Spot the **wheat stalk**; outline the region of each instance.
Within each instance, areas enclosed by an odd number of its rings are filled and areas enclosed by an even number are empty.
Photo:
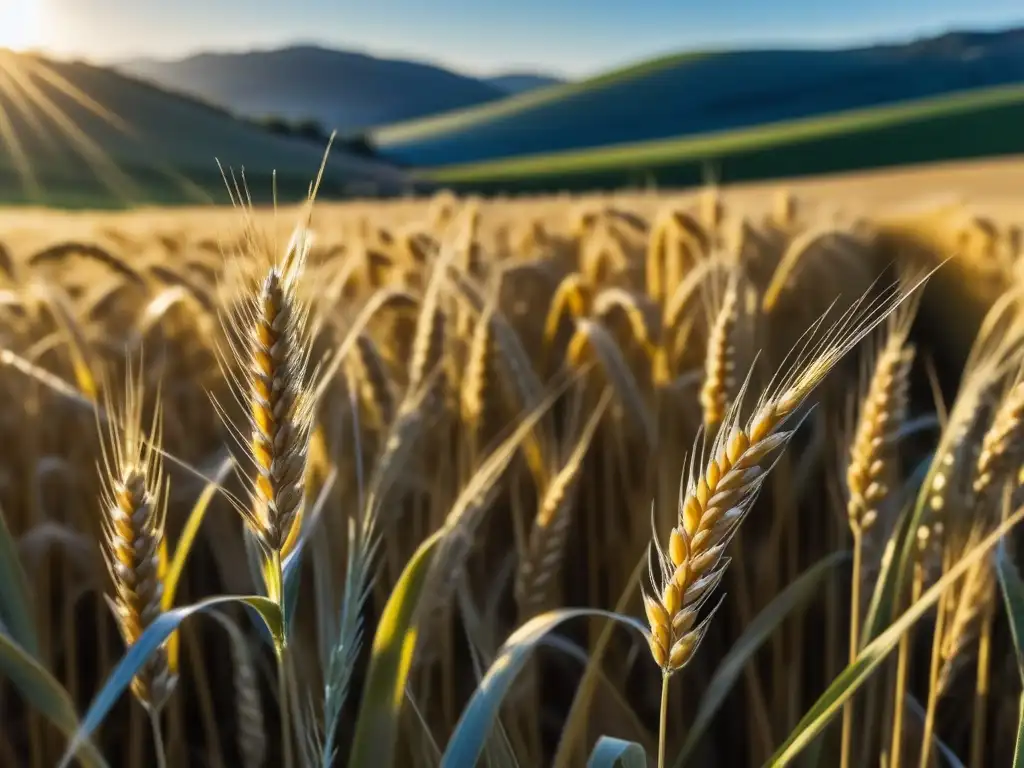
[[[850,624],[848,657],[850,664],[855,660],[860,646],[861,591],[864,535],[875,527],[879,517],[881,505],[889,495],[888,481],[892,474],[893,450],[908,409],[910,375],[915,353],[914,347],[908,344],[909,333],[918,307],[918,293],[889,317],[891,321],[888,336],[875,362],[874,371],[867,388],[851,447],[847,475],[848,492],[847,519],[853,538],[853,567],[850,606]],[[851,750],[853,707],[849,703],[844,707],[841,752],[842,766],[848,765]]]

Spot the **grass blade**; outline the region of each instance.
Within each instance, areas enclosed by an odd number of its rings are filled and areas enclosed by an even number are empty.
[[[587,764],[587,768],[647,768],[647,758],[644,748],[635,742],[615,738],[607,736],[601,736],[597,742]]]
[[[180,625],[184,620],[195,614],[210,610],[215,607],[235,603],[248,605],[259,613],[273,636],[281,637],[283,633],[283,624],[278,606],[267,598],[258,596],[217,596],[191,605],[165,612],[152,622],[117,664],[94,699],[72,740],[59,765],[64,768],[80,745],[98,728],[136,674],[149,658]]]
[[[522,625],[506,640],[461,716],[442,759],[440,768],[458,768],[476,765],[505,695],[518,674],[526,664],[536,647],[546,634],[565,621],[583,616],[608,618],[635,629],[646,638],[648,633],[647,626],[634,617],[596,609],[577,608],[552,611],[537,616]]]
[[[29,584],[18,554],[18,549],[7,525],[3,508],[0,506],[0,621],[20,648],[34,657],[39,658],[38,640],[31,608],[31,600]]]
[[[75,708],[68,693],[44,667],[12,638],[0,631],[0,672],[12,682],[26,700],[70,738],[79,730],[79,723]],[[107,764],[92,744],[83,741],[79,745],[77,759],[88,768],[105,768]]]
[[[1024,684],[1024,584],[1017,568],[1009,554],[1005,541],[999,543],[996,553],[995,561],[996,572],[1005,604],[1018,665],[1018,670]]]
[[[750,659],[781,623],[795,608],[808,600],[831,569],[849,558],[849,552],[836,552],[824,558],[809,568],[766,606],[751,622],[744,633],[721,661],[707,687],[682,749],[673,765],[680,768],[699,743],[700,739]]]
[[[363,766],[386,768],[392,765],[398,720],[418,635],[418,608],[438,544],[442,541],[447,529],[442,528],[425,540],[410,559],[389,598],[380,619],[374,639],[370,664],[348,764],[356,768]]]
[[[996,570],[1008,617],[1018,665],[1018,671],[1024,684],[1024,584],[1017,568],[1009,555],[1005,541],[1001,541],[995,559]],[[1016,768],[1024,768],[1024,695],[1022,695],[1019,710],[1018,730],[1012,765]]]
[[[870,643],[862,649],[856,660],[839,675],[811,708],[768,762],[770,766],[788,765],[840,712],[844,703],[851,698],[872,673],[895,648],[901,638],[939,599],[943,593],[996,545],[1004,535],[1024,518],[1024,507],[1021,507],[953,566],[890,626]]]
[[[1012,768],[1024,768],[1024,695],[1022,695],[1019,707],[1019,720],[1018,731],[1015,746],[1014,756],[1012,764]]]

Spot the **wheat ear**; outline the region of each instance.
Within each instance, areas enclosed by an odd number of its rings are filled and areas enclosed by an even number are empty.
[[[991,426],[986,432],[982,440],[981,449],[977,462],[973,482],[973,490],[976,498],[980,501],[992,490],[1008,477],[1024,456],[1024,380],[1018,380],[1003,399],[996,412]]]
[[[101,449],[100,474],[103,488],[101,498],[105,512],[103,516],[103,552],[114,590],[108,600],[124,642],[130,647],[163,611],[164,583],[168,560],[164,531],[168,487],[161,461],[162,414],[158,399],[148,437],[142,426],[142,378],[134,379],[129,363],[124,401],[121,408],[114,408],[107,389],[106,411],[110,416]],[[171,695],[177,680],[177,635],[172,635],[149,659],[132,680],[131,689],[137,700],[156,716]]]
[[[847,516],[853,539],[853,566],[850,603],[849,662],[853,663],[859,650],[862,570],[865,533],[873,529],[879,518],[880,506],[889,494],[887,482],[892,472],[893,449],[908,409],[910,375],[915,353],[914,347],[907,343],[918,302],[915,296],[889,317],[892,321],[886,341],[875,361],[874,370],[867,388],[850,451],[847,479],[849,493]],[[841,765],[845,768],[849,763],[852,745],[853,707],[849,703],[844,707],[841,740]]]
[[[723,420],[735,394],[738,338],[743,311],[741,304],[740,275],[734,272],[730,278],[710,329],[705,360],[705,375],[699,396],[705,427],[711,434]]]
[[[264,577],[268,598],[280,604],[283,599],[281,563],[296,542],[301,525],[304,502],[306,465],[314,415],[314,402],[308,373],[310,348],[307,336],[308,306],[297,296],[297,286],[310,244],[295,237],[283,259],[274,259],[256,285],[252,285],[241,301],[240,311],[227,320],[231,359],[245,368],[243,376],[233,372],[223,352],[219,358],[239,406],[247,413],[247,435],[233,427],[224,410],[214,401],[223,420],[232,431],[253,466],[254,476],[249,492],[250,504],[235,504],[264,555]]]
[[[543,604],[548,595],[550,582],[558,575],[571,520],[580,475],[586,455],[609,402],[611,393],[607,389],[584,427],[578,440],[562,467],[552,478],[543,494],[515,580],[515,596],[523,618],[533,615]]]
[[[696,466],[697,444],[691,458],[685,490],[681,488],[677,525],[671,530],[667,554],[654,535],[648,570],[658,595],[645,594],[644,601],[651,632],[649,640],[651,653],[666,677],[684,667],[696,652],[714,611],[698,624],[698,613],[722,578],[729,561],[723,555],[726,546],[753,505],[772,466],[767,457],[786,448],[795,430],[785,428],[790,419],[836,364],[907,298],[899,286],[894,286],[869,303],[862,296],[815,342],[827,314],[816,321],[791,353],[792,363],[785,362],[754,407],[752,416],[743,427],[740,414],[749,374],[710,448],[710,459],[698,470]]]
[[[1020,464],[1022,438],[1024,438],[1024,382],[1018,378],[1003,398],[981,442],[981,449],[975,466],[972,486],[975,501],[972,528],[963,551],[967,551],[987,522],[994,520],[993,512],[998,500],[997,491],[1012,477],[1014,468]],[[941,669],[936,684],[940,695],[946,690],[956,670],[956,666],[966,647],[976,636],[982,619],[990,602],[994,598],[995,580],[991,564],[985,560],[968,572],[949,600],[952,612],[944,628],[941,644]]]
[[[909,404],[910,376],[915,356],[915,348],[908,343],[911,327],[919,307],[920,293],[909,300],[890,316],[889,328],[883,344],[874,361],[874,369],[865,391],[855,433],[851,443],[847,477],[849,496],[847,507],[848,522],[855,537],[863,536],[877,524],[882,503],[889,493],[888,483],[896,440],[906,418]]]

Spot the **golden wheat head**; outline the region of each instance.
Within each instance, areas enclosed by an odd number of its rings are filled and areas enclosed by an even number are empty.
[[[786,429],[790,419],[834,366],[907,298],[900,285],[895,285],[868,302],[865,295],[821,334],[826,315],[813,325],[792,352],[793,362],[785,362],[759,399],[745,425],[741,420],[742,401],[750,379],[749,375],[710,447],[708,460],[695,443],[685,484],[681,491],[677,525],[670,532],[667,553],[661,547],[655,534],[649,560],[649,573],[657,595],[645,594],[644,601],[651,632],[649,643],[653,658],[666,675],[682,669],[697,651],[714,611],[698,624],[698,613],[722,578],[729,561],[723,556],[726,546],[753,505],[775,461],[795,433],[795,428]]]
[[[262,264],[257,251],[253,260],[239,264],[245,270],[259,270],[240,274],[243,279],[239,310],[226,318],[230,350],[220,358],[238,405],[247,416],[246,432],[232,427],[224,410],[217,406],[223,420],[233,431],[255,470],[248,505],[235,505],[268,558],[283,558],[295,543],[301,526],[308,450],[315,415],[309,371],[308,304],[299,296],[298,285],[311,244],[299,229],[280,259],[272,256],[269,265]],[[239,374],[232,371],[234,366],[243,369]]]
[[[129,366],[124,402],[119,409],[114,406],[107,389],[107,427],[101,443],[101,458],[103,553],[113,586],[113,595],[108,599],[124,642],[130,647],[164,610],[164,583],[168,561],[164,530],[168,485],[163,473],[161,457],[162,417],[158,401],[148,437],[143,427],[141,378],[134,380]],[[177,638],[173,635],[150,658],[131,683],[131,690],[141,704],[153,711],[159,711],[171,695],[177,680]]]

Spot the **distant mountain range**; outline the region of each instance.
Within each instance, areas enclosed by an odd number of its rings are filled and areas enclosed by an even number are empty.
[[[477,163],[703,135],[828,115],[997,86],[1024,83],[1024,27],[994,32],[959,31],[909,42],[842,49],[792,49],[696,51],[649,60],[587,80],[550,87],[452,112],[385,127],[370,134],[379,154],[412,166],[433,167]]]
[[[363,54],[310,46],[296,46],[273,50],[232,53],[203,53],[176,60],[135,59],[114,65],[119,71],[221,106],[238,115],[254,118],[278,117],[291,121],[314,120],[327,131],[336,130],[342,135],[368,128],[496,101],[507,96],[558,83],[558,79],[534,73],[513,73],[480,79],[453,72],[437,66],[410,61],[386,59]]]

